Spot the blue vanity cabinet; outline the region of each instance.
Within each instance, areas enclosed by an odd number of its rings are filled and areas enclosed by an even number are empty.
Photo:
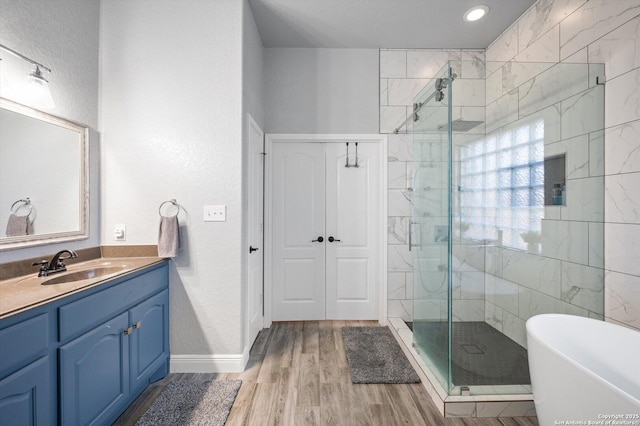
[[[49,355],[51,349],[50,342],[51,338],[50,317],[48,309],[40,308],[0,321],[0,425],[56,425],[56,416],[55,362]]]
[[[169,319],[168,266],[163,266],[134,277],[83,298],[78,299],[59,308],[59,335],[68,341],[59,348],[60,416],[62,425],[94,425],[111,424],[146,387],[150,382],[166,375],[168,371],[169,343]]]
[[[107,281],[102,284],[68,296],[22,313],[0,320],[0,426],[31,425],[95,425],[112,424],[150,383],[165,376],[169,369],[169,316],[168,263],[162,262]]]
[[[168,290],[167,289],[130,310],[130,319],[134,329],[130,336],[130,386],[133,391],[147,385],[150,376],[166,363],[166,356],[169,352],[169,343],[167,330],[169,326],[169,300]]]
[[[51,411],[52,396],[50,392],[49,373],[50,364],[49,358],[45,356],[0,381],[0,425],[55,425],[55,417]]]
[[[104,424],[106,419],[116,411],[129,395],[129,363],[125,361],[129,351],[129,339],[126,333],[129,328],[128,312],[125,312],[67,344],[61,347],[59,352],[60,372],[61,416],[62,424],[73,425]]]

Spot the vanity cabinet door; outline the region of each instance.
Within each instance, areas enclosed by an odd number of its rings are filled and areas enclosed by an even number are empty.
[[[121,405],[129,396],[129,335],[131,331],[128,312],[124,312],[60,348],[60,368],[61,420],[63,425],[83,425],[102,424],[117,411],[122,409]]]
[[[134,330],[130,336],[130,362],[131,388],[134,392],[139,386],[146,386],[151,375],[166,362],[169,351],[169,302],[168,289],[143,302],[130,310],[130,317]]]
[[[52,425],[56,423],[55,418],[52,414],[51,406],[54,395],[50,395],[49,372],[49,358],[46,356],[19,370],[0,381],[0,425],[4,426],[23,425]]]

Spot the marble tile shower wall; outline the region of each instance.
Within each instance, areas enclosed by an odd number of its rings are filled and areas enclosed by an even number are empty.
[[[475,265],[485,271],[485,321],[526,348],[525,321],[533,315],[544,313],[563,313],[602,318],[604,271],[603,267],[604,171],[603,163],[604,87],[596,84],[596,76],[604,76],[604,67],[598,64],[548,63],[505,63],[487,62],[488,75],[487,80],[487,138],[500,132],[503,127],[516,128],[544,119],[544,158],[565,155],[567,196],[566,206],[545,206],[541,227],[542,256],[497,245],[486,248],[484,265]],[[508,224],[511,213],[506,218]]]
[[[574,231],[589,236],[590,243],[604,235],[604,259],[599,259],[602,254],[588,243],[577,243],[573,247],[560,245],[554,253],[542,253],[566,260],[557,265],[546,264],[557,260],[543,257],[538,260],[505,250],[501,258],[503,274],[514,264],[513,257],[521,256],[521,261],[532,263],[528,268],[539,271],[542,283],[555,280],[561,283],[560,301],[571,297],[574,304],[593,311],[598,309],[588,306],[587,298],[581,299],[580,293],[597,293],[601,269],[593,266],[604,263],[604,315],[607,320],[640,329],[640,203],[640,65],[640,1],[632,0],[539,0],[486,49],[486,61],[515,61],[604,63],[606,78],[605,94],[604,139],[597,133],[591,133],[587,139],[564,140],[551,149],[571,149],[572,143],[583,147],[572,152],[590,159],[588,168],[578,167],[580,160],[575,155],[566,173],[574,173],[575,183],[588,185],[590,178],[604,171],[604,225],[598,224],[595,217],[581,217],[579,210],[559,212],[563,219],[569,219]],[[503,328],[508,322],[518,321],[511,313],[517,311],[519,318],[553,308],[558,299],[549,297],[543,289],[515,288],[507,281],[496,278],[494,282],[487,282],[487,291],[495,295],[486,304],[487,320],[497,322],[501,316]],[[543,234],[551,235],[557,231],[560,221],[548,220],[544,226]],[[604,142],[604,159],[597,158],[595,153]],[[516,267],[512,271],[521,275],[527,268]],[[584,189],[585,195],[599,190],[593,187]],[[594,120],[588,118],[582,122],[587,125]],[[567,189],[567,204],[571,197]],[[491,82],[487,79],[488,93]],[[544,211],[546,217],[553,213]]]
[[[488,250],[485,256],[478,253],[468,257],[468,265],[481,268],[483,257],[488,274],[484,284],[489,295],[485,303],[485,319],[520,343],[524,343],[524,320],[529,315],[546,311],[561,311],[598,316],[599,310],[583,295],[590,294],[602,299],[602,267],[604,263],[605,285],[605,318],[640,330],[640,264],[637,260],[640,246],[640,150],[640,5],[637,0],[541,0],[526,12],[484,52],[457,50],[381,50],[380,55],[380,132],[389,133],[410,114],[413,95],[440,70],[446,61],[460,59],[481,61],[485,52],[487,61],[515,61],[604,63],[607,80],[605,91],[605,135],[565,127],[563,131],[573,131],[578,137],[560,139],[544,147],[548,156],[555,151],[573,153],[567,158],[568,178],[574,180],[573,198],[579,193],[604,193],[604,223],[598,223],[603,213],[592,209],[600,218],[579,216],[584,212],[569,209],[559,212],[557,208],[547,209],[544,235],[551,236],[558,227],[589,238],[587,244],[574,238],[573,247],[560,245],[554,254],[549,249],[549,241],[543,257],[530,256],[513,250]],[[389,315],[411,320],[413,316],[413,269],[407,236],[411,205],[410,191],[413,159],[411,134],[389,134],[389,281],[388,303]],[[505,80],[490,68],[487,72],[487,131],[497,126],[491,104],[499,99],[492,84]],[[603,173],[605,177],[603,191],[593,187],[578,186]],[[513,78],[512,85],[520,84],[527,75],[513,71],[508,74]],[[537,280],[527,280],[525,270],[536,271]],[[458,257],[464,259],[468,248],[457,246]],[[602,249],[592,243],[601,240],[605,240],[604,260]],[[604,159],[597,154],[603,143],[605,152]],[[552,282],[560,285],[552,290],[544,284]],[[588,124],[595,122],[589,118],[581,121]],[[568,226],[557,219],[572,221]],[[551,106],[555,99],[550,97],[547,103]]]
[[[413,321],[413,264],[408,242],[409,223],[412,211],[411,191],[414,159],[411,134],[404,127],[397,135],[393,133],[394,129],[412,114],[413,99],[431,79],[435,78],[448,61],[452,61],[454,70],[458,75],[457,83],[465,85],[466,90],[455,95],[454,103],[457,107],[454,112],[455,117],[463,116],[469,119],[479,114],[484,117],[484,51],[472,50],[402,49],[380,50],[380,133],[388,134],[388,317],[402,317],[406,321]],[[465,320],[484,320],[484,303],[481,296],[475,291],[473,297],[467,292],[456,292],[455,311],[466,313]]]

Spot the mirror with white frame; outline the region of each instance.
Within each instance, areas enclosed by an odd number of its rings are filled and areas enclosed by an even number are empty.
[[[85,239],[89,237],[88,130],[86,126],[4,99],[0,97],[0,250],[4,250],[67,241]]]

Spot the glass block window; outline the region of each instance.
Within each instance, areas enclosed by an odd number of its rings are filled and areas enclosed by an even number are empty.
[[[527,250],[527,243],[521,235],[528,232],[530,237],[540,236],[541,223],[544,213],[544,121],[540,119],[511,129],[503,130],[489,134],[484,138],[470,142],[461,149],[460,180],[460,206],[462,229],[466,230],[464,236],[471,239],[482,240],[488,239],[497,240],[501,238],[503,246],[519,249]]]

